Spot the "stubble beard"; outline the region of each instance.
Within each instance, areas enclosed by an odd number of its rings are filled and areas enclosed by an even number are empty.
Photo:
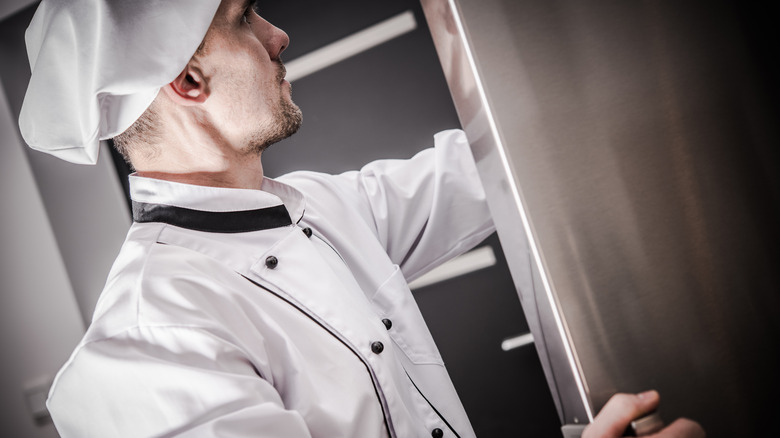
[[[270,147],[271,145],[291,136],[298,131],[302,123],[302,112],[298,106],[291,101],[291,91],[288,99],[281,92],[274,113],[273,120],[262,126],[248,144],[247,152],[251,154],[260,154]],[[284,66],[280,62],[280,68],[276,83],[281,83],[286,73]]]

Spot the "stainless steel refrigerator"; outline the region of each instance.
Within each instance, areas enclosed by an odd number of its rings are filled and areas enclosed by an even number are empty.
[[[667,422],[682,415],[700,421],[711,437],[769,436],[776,432],[772,421],[780,410],[780,298],[778,232],[779,219],[777,78],[766,62],[778,54],[776,41],[766,40],[776,32],[755,33],[752,26],[763,18],[743,3],[724,1],[421,0],[462,125],[469,137],[501,240],[565,433],[573,435],[594,417],[612,394],[655,388],[661,393],[660,414]]]

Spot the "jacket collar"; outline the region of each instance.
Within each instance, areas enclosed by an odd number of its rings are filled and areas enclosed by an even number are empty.
[[[135,222],[161,222],[184,228],[201,231],[225,233],[247,232],[286,226],[300,221],[303,217],[305,202],[302,194],[292,187],[266,177],[260,190],[225,188],[193,185],[143,177],[134,174],[130,176],[130,192],[133,203],[133,218]]]

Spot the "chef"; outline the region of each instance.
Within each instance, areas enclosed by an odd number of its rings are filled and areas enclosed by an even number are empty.
[[[494,230],[465,136],[460,130],[436,134],[433,147],[406,161],[379,161],[338,176],[299,171],[276,179],[264,178],[261,157],[268,146],[296,132],[302,121],[279,57],[290,42],[286,34],[260,17],[248,0],[198,1],[43,0],[26,34],[32,76],[20,117],[20,128],[28,145],[74,163],[95,164],[100,140],[111,138],[136,172],[129,177],[134,221],[109,276],[85,336],[55,379],[47,405],[62,437],[469,437],[475,435],[406,282],[476,245]],[[655,408],[659,395],[652,393],[617,396],[587,432],[595,436],[618,436],[630,420]],[[666,431],[699,433],[696,424],[680,419]]]

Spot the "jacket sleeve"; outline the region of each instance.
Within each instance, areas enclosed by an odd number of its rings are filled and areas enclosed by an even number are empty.
[[[342,204],[343,210],[355,213],[370,227],[394,264],[399,265],[406,279],[410,281],[448,260],[472,248],[495,230],[487,206],[484,192],[464,133],[459,130],[448,130],[434,135],[434,148],[420,152],[410,160],[381,160],[370,163],[359,171],[349,172],[333,177],[318,176],[311,173],[298,173],[301,177],[291,174],[292,183],[303,188],[308,197],[327,198],[321,204],[329,202]],[[321,184],[313,189],[312,184]]]
[[[47,405],[61,437],[206,437],[310,437],[309,431],[299,413],[285,409],[282,399],[270,383],[261,378],[239,349],[209,332],[197,328],[165,326],[161,327],[137,327],[109,338],[85,344],[75,352],[68,365],[60,374],[54,384]]]

